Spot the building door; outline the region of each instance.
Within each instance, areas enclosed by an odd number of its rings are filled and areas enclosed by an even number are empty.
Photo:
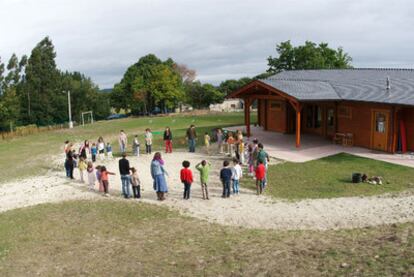
[[[372,113],[373,117],[372,142],[372,148],[376,150],[387,151],[387,147],[389,130],[389,111],[373,111]]]

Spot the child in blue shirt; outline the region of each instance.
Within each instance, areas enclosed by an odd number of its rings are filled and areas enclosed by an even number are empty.
[[[96,144],[94,143],[93,143],[91,148],[92,162],[96,162],[97,148]]]
[[[229,162],[228,161],[224,161],[223,163],[223,167],[220,172],[220,180],[222,181],[223,187],[223,193],[222,197],[225,198],[231,197],[230,196],[230,187],[232,176],[232,170],[227,166],[229,166]]]
[[[113,159],[112,146],[111,147],[110,143],[107,143],[106,147],[107,157],[109,159]]]

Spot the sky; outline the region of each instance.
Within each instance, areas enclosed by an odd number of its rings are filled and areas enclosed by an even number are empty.
[[[381,0],[306,0],[300,1],[234,0],[153,0],[149,1],[133,0],[0,0],[0,56],[4,62],[15,52],[18,56],[29,54],[32,48],[45,36],[49,36],[55,46],[58,67],[62,70],[79,71],[87,75],[102,88],[110,88],[121,79],[126,69],[144,55],[152,53],[163,59],[170,57],[177,62],[196,70],[198,80],[218,84],[224,80],[248,76],[252,77],[267,70],[267,56],[277,56],[275,48],[278,43],[289,40],[295,45],[302,44],[307,40],[315,42],[326,42],[333,48],[342,47],[352,58],[354,67],[387,67],[414,68],[414,1],[404,0],[385,1]]]

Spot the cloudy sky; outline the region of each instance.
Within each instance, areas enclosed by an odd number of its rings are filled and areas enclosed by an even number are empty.
[[[414,67],[414,1],[402,0],[387,1],[381,0],[305,0],[301,1],[259,0],[161,0],[142,1],[138,0],[0,0],[0,57],[6,61],[14,51],[17,55],[30,54],[31,49],[45,36],[49,36],[55,45],[58,67],[63,70],[80,71],[91,77],[102,88],[109,88],[119,81],[127,67],[135,62],[140,57],[152,52],[163,59],[169,57],[196,70],[200,81],[216,83],[226,79],[257,75],[267,69],[266,57],[276,54],[275,44],[289,39],[295,44],[301,44],[306,40],[328,42],[331,47],[341,47],[353,57],[353,64],[357,67]]]

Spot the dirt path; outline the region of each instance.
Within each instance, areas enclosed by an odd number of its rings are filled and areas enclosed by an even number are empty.
[[[257,197],[251,190],[243,189],[243,182],[240,195],[225,199],[221,198],[221,188],[218,178],[218,172],[224,157],[209,157],[213,165],[211,174],[210,195],[210,201],[201,200],[201,191],[198,180],[198,174],[194,168],[195,164],[207,157],[201,153],[192,154],[184,152],[174,153],[164,156],[167,170],[169,174],[168,182],[170,191],[167,200],[161,203],[157,201],[153,191],[149,168],[151,157],[145,155],[138,158],[130,157],[131,166],[138,168],[143,186],[143,202],[167,206],[179,210],[184,214],[212,222],[228,225],[234,225],[250,228],[319,230],[362,227],[393,223],[414,222],[414,195],[394,197],[359,197],[307,200],[292,203],[281,200],[275,200],[265,196]],[[0,195],[0,212],[12,209],[44,203],[76,199],[90,199],[103,198],[100,194],[88,191],[85,184],[78,182],[69,182],[61,171],[50,171],[46,176],[27,179],[2,185]],[[195,182],[192,189],[192,198],[188,200],[182,200],[182,185],[179,180],[179,171],[183,159],[189,160],[195,173]],[[110,189],[113,199],[119,199],[120,181],[119,176],[111,176]],[[117,160],[103,162],[108,169],[117,173]]]

